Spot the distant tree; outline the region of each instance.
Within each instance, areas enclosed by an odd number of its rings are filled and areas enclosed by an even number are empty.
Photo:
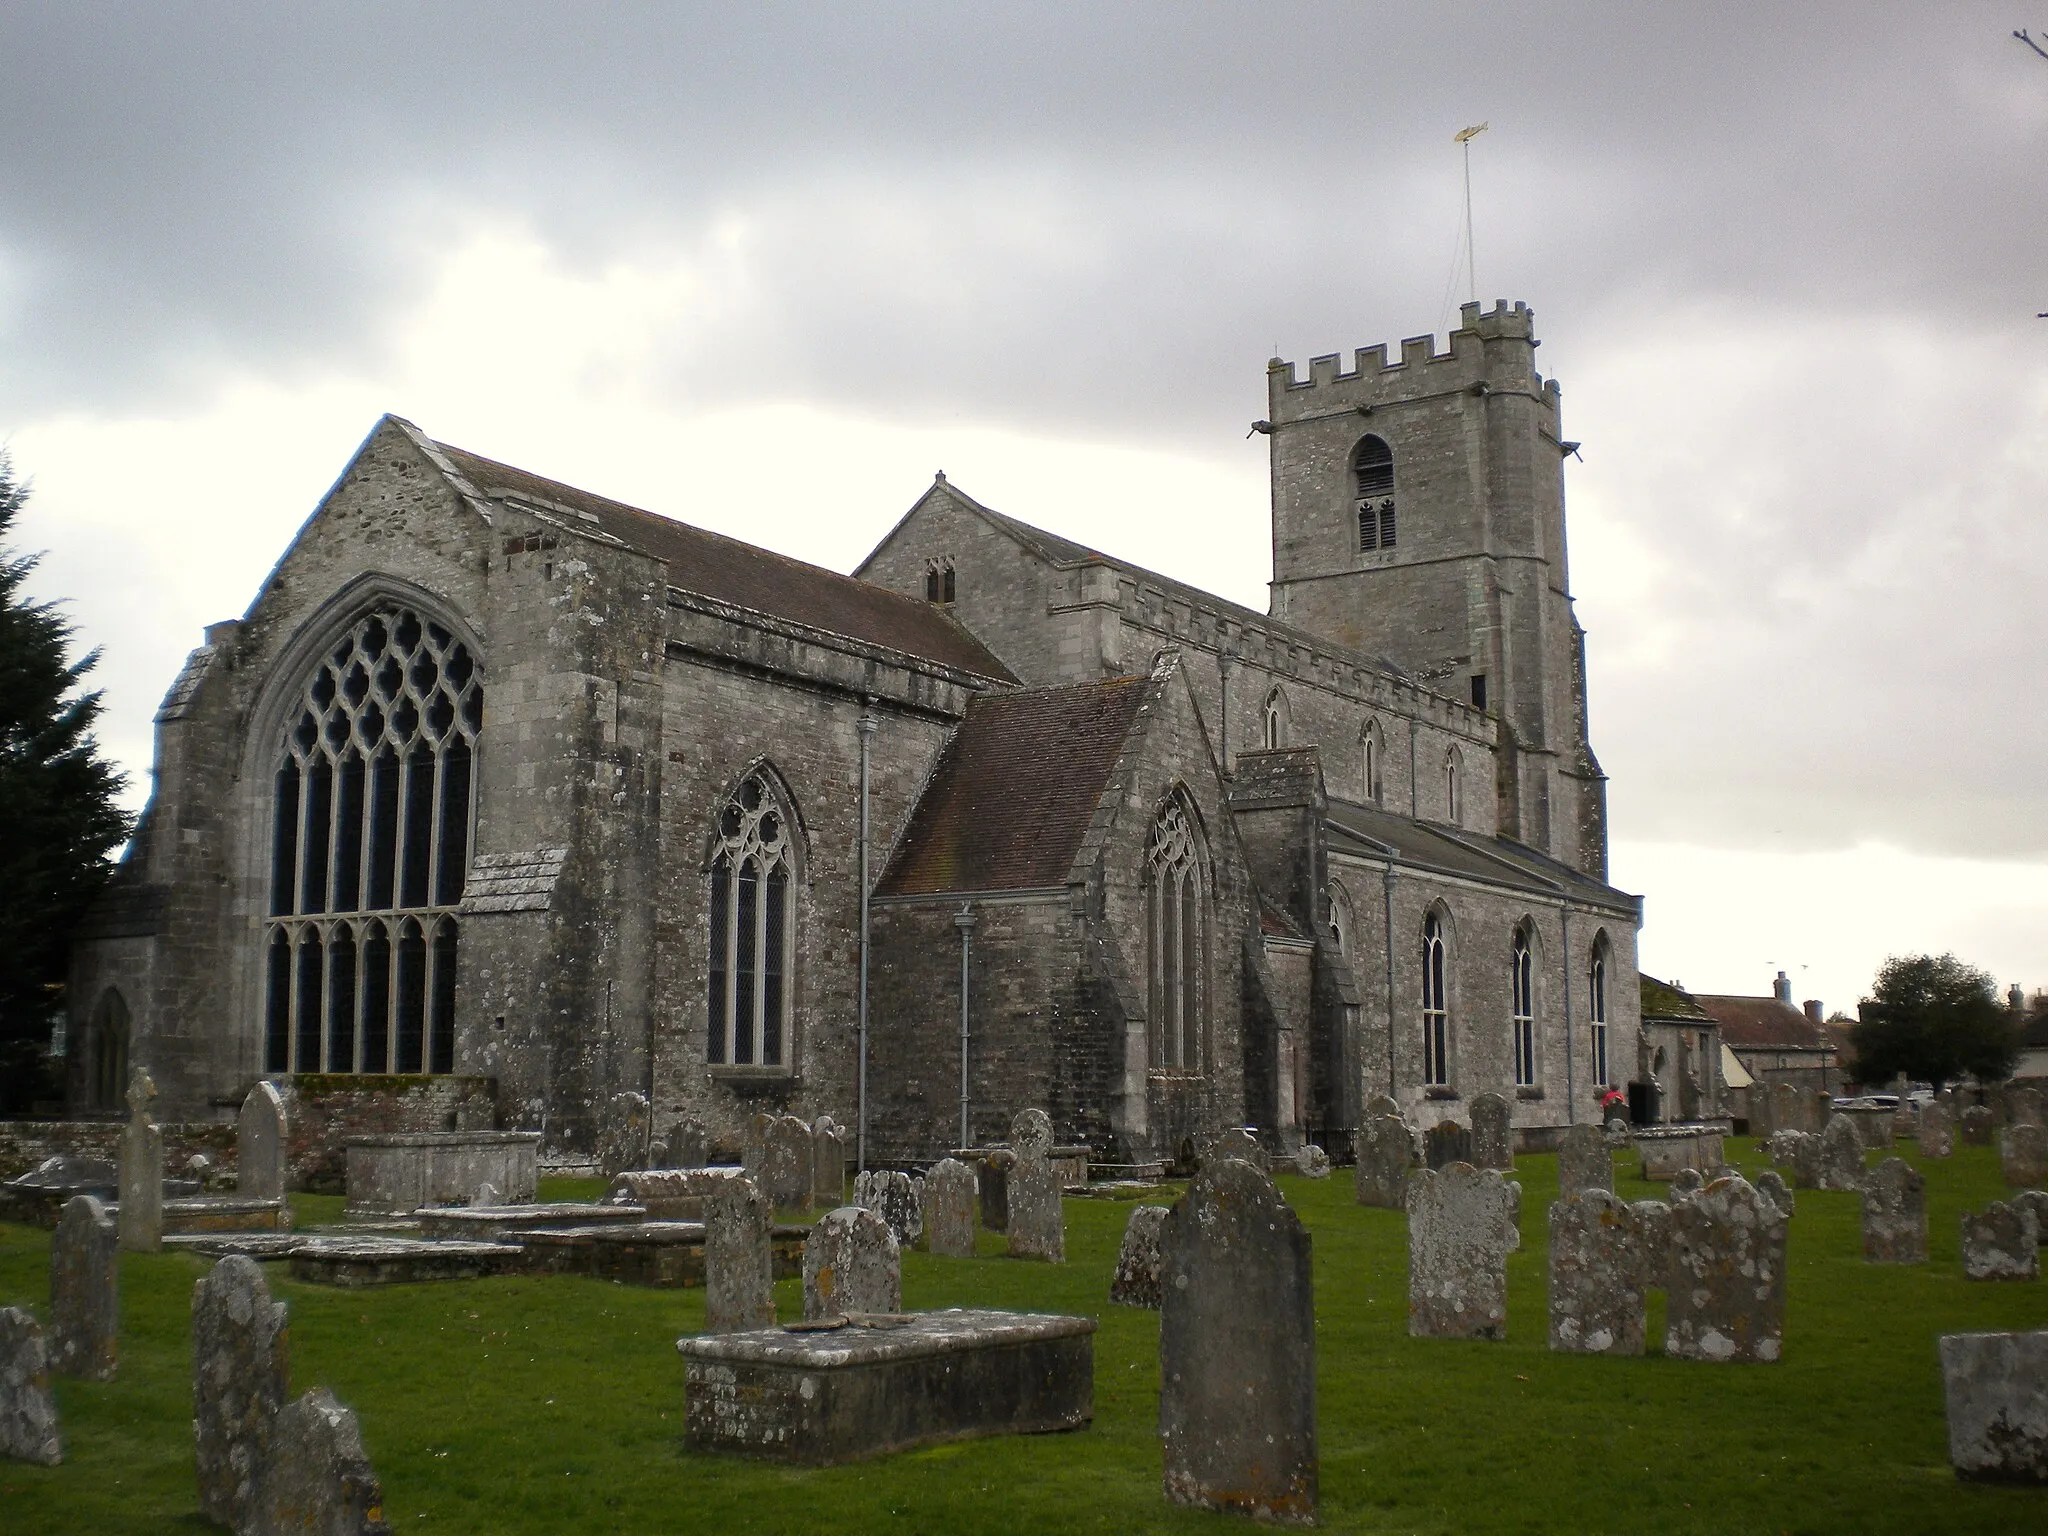
[[[80,691],[79,683],[98,661],[98,650],[70,661],[74,631],[54,603],[27,601],[22,590],[40,557],[15,553],[9,538],[30,493],[0,449],[0,1108],[16,1110],[61,1093],[45,1052],[67,967],[70,935],[110,872],[109,854],[129,835],[131,820],[116,802],[125,780],[101,755],[91,730],[101,713],[101,693]]]
[[[1965,1074],[1989,1083],[2008,1077],[2021,1052],[2019,1023],[1999,1000],[1994,979],[1986,972],[1946,955],[1891,957],[1882,966],[1850,1037],[1859,1072],[1866,1081],[1883,1081],[1900,1074],[1940,1086]]]

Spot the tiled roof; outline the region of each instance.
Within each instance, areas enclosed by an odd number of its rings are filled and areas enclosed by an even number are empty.
[[[1348,852],[1377,860],[1391,856],[1399,863],[1551,896],[1563,894],[1620,908],[1634,903],[1634,897],[1521,844],[1461,828],[1419,821],[1380,807],[1332,798],[1325,813],[1330,851]]]
[[[1037,889],[1063,885],[1148,691],[1148,678],[1124,677],[1090,683],[976,696],[937,765],[877,892],[886,895]]]
[[[1713,1022],[1713,1016],[1706,1013],[1691,994],[1676,986],[1639,972],[1640,1014],[1645,1019],[1698,1021]]]
[[[1698,994],[1695,999],[1703,1010],[1720,1024],[1724,1042],[1736,1049],[1767,1050],[1829,1050],[1833,1044],[1822,1030],[1797,1007],[1770,997]]]
[[[1015,676],[971,633],[941,609],[924,601],[517,469],[445,444],[435,445],[487,498],[500,499],[506,494],[565,508],[602,534],[666,563],[671,587],[996,680],[1012,682]]]

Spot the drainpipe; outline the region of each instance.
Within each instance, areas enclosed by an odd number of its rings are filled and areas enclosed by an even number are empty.
[[[964,904],[953,920],[960,937],[960,1138],[957,1145],[962,1148],[971,1147],[969,1109],[969,1049],[970,1001],[969,978],[972,935],[977,921],[970,904]]]
[[[1395,1044],[1396,1032],[1394,963],[1393,893],[1395,880],[1394,867],[1391,860],[1385,865],[1383,886],[1386,930],[1385,967],[1388,1056],[1388,1095],[1398,1101]]]
[[[1567,1125],[1577,1125],[1575,1087],[1572,1042],[1576,1026],[1572,1015],[1571,994],[1572,966],[1569,949],[1568,925],[1569,901],[1560,904],[1560,928],[1562,959],[1565,1063],[1567,1076]],[[1595,1125],[1604,1124],[1604,1116],[1596,1105]]]
[[[867,1170],[868,1108],[867,1070],[869,1041],[870,857],[870,747],[878,723],[867,698],[857,722],[859,737],[858,797],[859,803],[857,859],[859,892],[859,964],[857,1010],[858,1056],[857,1081],[857,1169]]]

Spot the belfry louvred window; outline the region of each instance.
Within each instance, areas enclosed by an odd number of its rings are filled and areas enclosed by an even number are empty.
[[[285,719],[274,778],[263,1058],[266,1072],[448,1073],[454,1071],[454,1016],[460,904],[468,873],[477,741],[483,710],[482,670],[463,641],[411,609],[393,603],[362,617],[317,663]]]
[[[1352,457],[1359,548],[1362,553],[1395,548],[1397,532],[1394,465],[1391,449],[1383,439],[1370,434],[1359,442]]]
[[[713,1065],[782,1067],[789,1058],[793,940],[792,887],[793,827],[767,773],[758,770],[745,778],[719,810],[710,869],[707,1060]]]

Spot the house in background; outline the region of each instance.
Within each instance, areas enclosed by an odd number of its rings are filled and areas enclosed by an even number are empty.
[[[1632,1102],[1632,1117],[1637,1123],[1709,1119],[1730,1113],[1729,1091],[1749,1084],[1749,1074],[1725,1052],[1717,1020],[1691,995],[1675,984],[1639,973],[1642,1058],[1636,1080],[1654,1090],[1654,1101],[1645,1110]]]
[[[1812,999],[1797,1007],[1792,1001],[1791,984],[1785,972],[1779,971],[1770,997],[1698,994],[1692,1000],[1719,1025],[1721,1040],[1747,1073],[1758,1082],[1788,1082],[1798,1086],[1833,1091],[1843,1085],[1838,1047],[1824,1025],[1822,1003]]]

